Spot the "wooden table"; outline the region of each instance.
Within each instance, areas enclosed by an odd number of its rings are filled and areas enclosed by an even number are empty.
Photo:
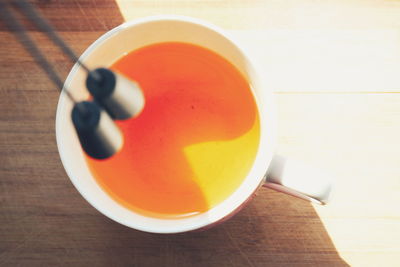
[[[337,177],[336,196],[330,205],[321,207],[266,189],[260,190],[254,201],[232,219],[208,231],[175,235],[158,235],[139,232],[115,223],[99,213],[84,200],[71,184],[60,162],[55,141],[55,112],[59,93],[4,25],[0,23],[0,266],[238,266],[400,266],[400,0],[339,0],[335,1],[289,0],[275,1],[269,0],[247,1],[231,0],[209,1],[150,1],[110,0],[34,1],[77,53],[82,53],[84,49],[103,33],[125,21],[149,15],[170,13],[193,16],[210,21],[227,30],[255,54],[275,94],[279,120],[279,153],[301,159],[329,170]],[[39,31],[30,26],[31,33],[65,79],[72,65]]]

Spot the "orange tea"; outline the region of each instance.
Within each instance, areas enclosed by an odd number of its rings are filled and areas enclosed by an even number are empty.
[[[257,107],[248,82],[231,63],[212,51],[196,45],[176,42],[166,42],[147,46],[126,54],[111,66],[112,69],[138,82],[142,89],[145,97],[145,106],[140,116],[124,121],[116,121],[124,136],[124,144],[122,150],[107,160],[97,160],[86,157],[89,167],[97,181],[106,192],[125,207],[148,216],[165,217],[188,216],[209,210],[230,196],[243,182],[255,159],[259,143],[259,120]]]

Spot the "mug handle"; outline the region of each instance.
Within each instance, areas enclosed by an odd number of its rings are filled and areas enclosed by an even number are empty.
[[[309,201],[323,205],[327,203],[331,197],[333,184],[330,175],[327,174],[300,162],[287,159],[279,155],[274,155],[270,165],[265,176],[265,182],[263,186]]]

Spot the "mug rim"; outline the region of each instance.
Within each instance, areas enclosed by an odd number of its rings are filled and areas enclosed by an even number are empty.
[[[103,34],[92,43],[82,54],[79,58],[82,60],[92,53],[99,45],[105,42],[113,35],[128,28],[151,22],[162,21],[168,21],[189,22],[206,28],[216,33],[233,44],[249,63],[252,72],[258,80],[259,87],[263,89],[265,96],[263,100],[264,109],[259,102],[260,97],[255,93],[253,88],[251,88],[256,104],[260,119],[260,141],[256,158],[254,160],[252,167],[253,168],[257,161],[259,162],[261,157],[264,161],[264,174],[259,177],[253,179],[258,182],[253,184],[248,193],[242,200],[235,205],[231,206],[229,210],[222,213],[207,220],[193,224],[166,229],[148,226],[139,226],[132,222],[128,222],[112,214],[104,208],[100,207],[96,201],[87,197],[88,190],[79,185],[76,177],[69,166],[68,159],[62,144],[61,129],[61,117],[65,111],[65,97],[61,93],[57,104],[56,121],[56,137],[57,145],[62,164],[71,182],[85,200],[101,213],[113,220],[128,227],[147,232],[158,233],[175,233],[191,231],[213,225],[238,212],[255,192],[264,179],[264,175],[271,161],[276,141],[276,120],[274,103],[271,89],[267,88],[258,74],[254,59],[249,56],[237,40],[228,35],[224,30],[208,22],[195,18],[177,15],[156,15],[125,22]],[[70,71],[66,79],[64,84],[67,85],[74,79],[75,73],[79,67],[75,64]],[[271,125],[267,135],[263,134],[266,117],[268,117],[268,124]],[[216,208],[214,207],[202,213],[207,214]],[[264,115],[265,105],[268,105],[268,112]],[[250,170],[242,184],[249,179]],[[218,204],[216,207],[225,202],[226,198],[222,203]],[[171,220],[169,219],[159,219],[162,220]],[[141,215],[145,217],[149,216]]]

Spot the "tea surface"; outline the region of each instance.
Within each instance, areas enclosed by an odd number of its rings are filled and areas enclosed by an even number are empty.
[[[124,145],[121,151],[109,159],[101,160],[86,158],[90,169],[97,181],[105,191],[121,204],[137,212],[156,217],[166,217],[187,216],[208,210],[224,200],[235,191],[242,182],[251,168],[257,152],[259,143],[259,121],[257,107],[248,82],[232,64],[217,54],[207,49],[192,44],[169,42],[151,45],[131,52],[125,55],[112,65],[112,69],[138,82],[145,95],[145,106],[139,117],[123,121],[115,121],[124,134]]]

